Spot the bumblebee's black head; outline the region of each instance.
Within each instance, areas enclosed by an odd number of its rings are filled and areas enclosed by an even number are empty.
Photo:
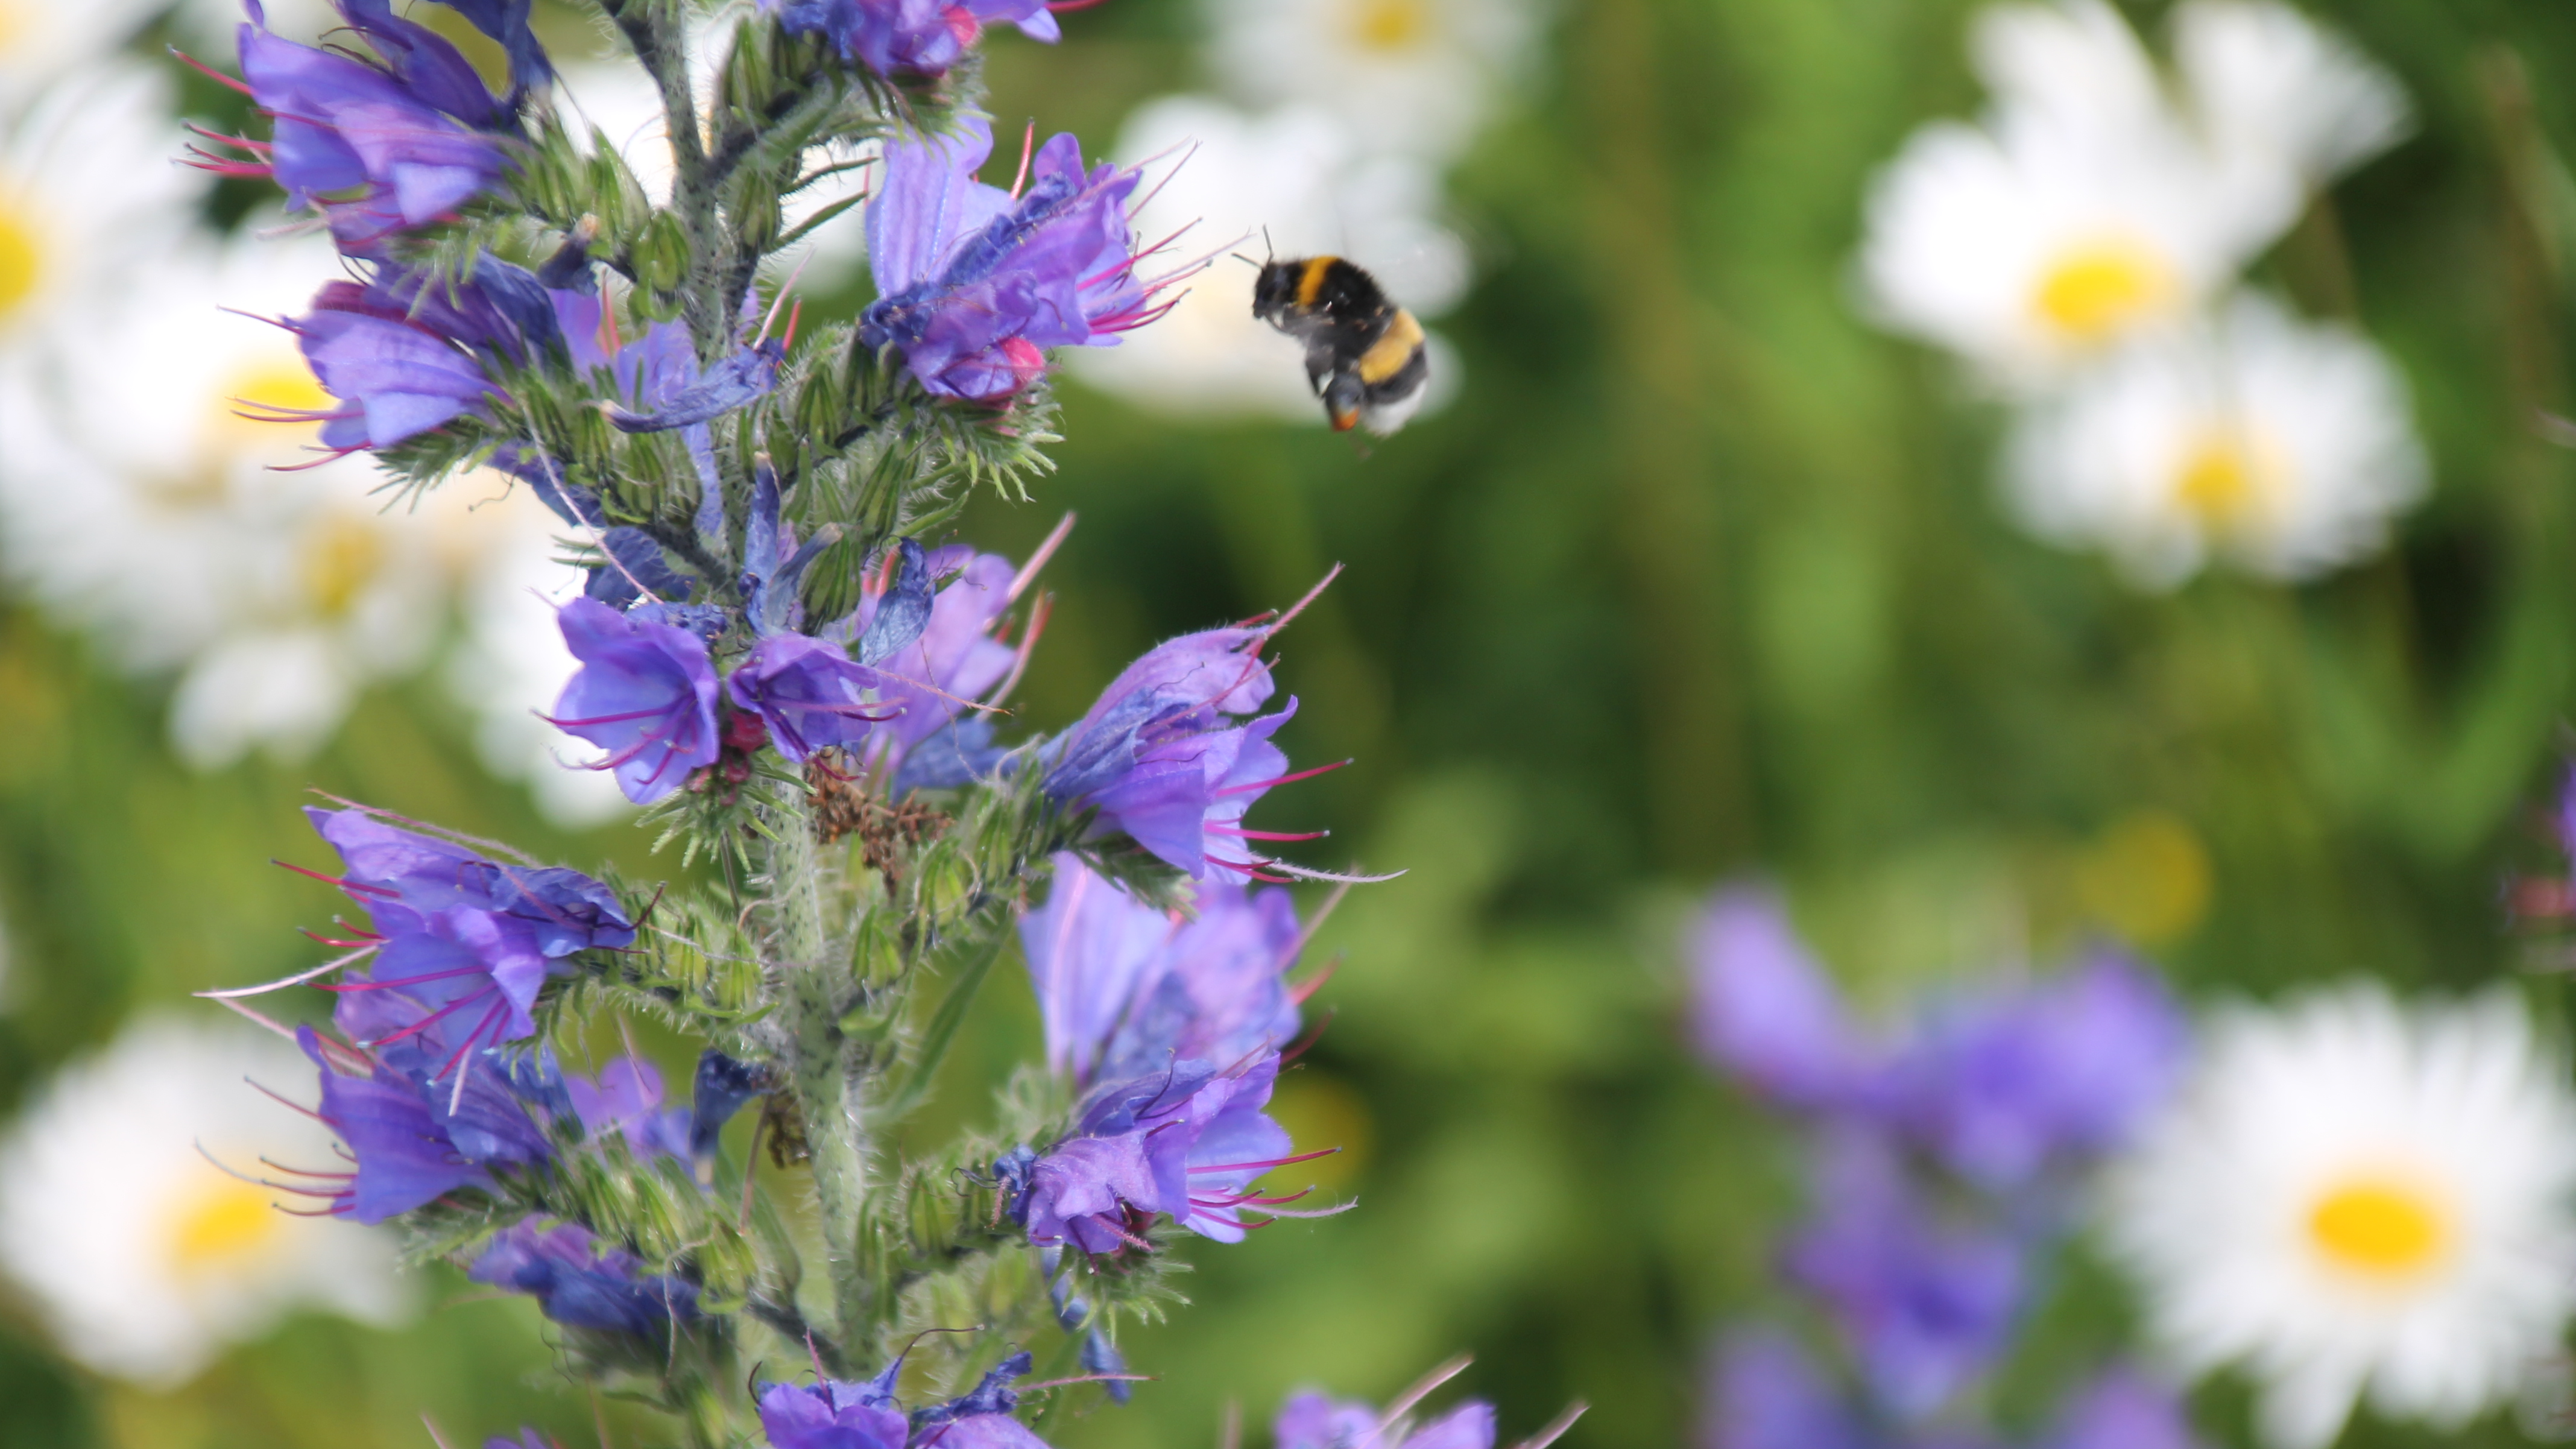
[[[1309,267],[1308,259],[1271,260],[1261,266],[1257,274],[1253,297],[1253,315],[1257,319],[1279,324],[1298,304],[1300,285]]]

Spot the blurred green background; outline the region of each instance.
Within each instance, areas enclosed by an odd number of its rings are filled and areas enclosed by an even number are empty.
[[[1283,640],[1280,679],[1304,706],[1282,739],[1296,761],[1358,760],[1265,806],[1274,828],[1332,827],[1332,851],[1407,876],[1354,894],[1317,942],[1349,959],[1315,1004],[1339,1014],[1281,1099],[1298,1132],[1340,1136],[1355,1213],[1190,1249],[1192,1308],[1123,1344],[1148,1383],[1132,1405],[1052,1426],[1063,1448],[1213,1446],[1229,1398],[1258,1426],[1292,1382],[1381,1398],[1455,1350],[1479,1356],[1460,1386],[1498,1401],[1507,1440],[1579,1395],[1595,1405],[1570,1442],[1604,1449],[1688,1441],[1702,1352],[1719,1322],[1768,1304],[1767,1245],[1798,1200],[1788,1139],[1681,1046],[1677,930],[1699,891],[1735,870],[1776,875],[1839,974],[1873,1003],[1931,977],[2047,957],[2096,930],[2137,941],[2197,997],[2368,971],[2410,986],[2462,987],[2534,964],[2502,926],[2501,874],[2529,861],[2576,674],[2567,455],[2536,437],[2535,412],[2563,408],[2576,196],[2551,147],[2576,145],[2576,22],[2553,0],[2362,0],[2313,7],[2404,79],[2422,117],[2417,135],[2340,186],[2257,271],[2314,313],[2353,315],[2407,372],[2438,481],[2386,556],[2296,590],[2213,574],[2160,598],[2016,533],[1991,501],[1996,414],[1970,401],[1948,362],[1858,323],[1845,287],[1864,178],[1927,116],[1972,114],[1962,5],[1905,0],[1567,0],[1554,14],[1539,73],[1448,180],[1479,283],[1443,327],[1467,360],[1468,389],[1449,409],[1369,448],[1310,428],[1178,425],[1067,383],[1058,473],[1025,505],[979,502],[962,536],[1020,556],[1069,508],[1082,522],[1048,576],[1060,606],[1023,695],[1028,720],[1058,726],[1153,639],[1288,602],[1338,560],[1349,570]],[[267,860],[313,854],[295,810],[311,784],[580,863],[663,871],[626,832],[566,838],[475,767],[458,707],[425,683],[376,692],[318,759],[192,775],[165,751],[160,698],[20,605],[0,611],[0,900],[13,966],[0,1032],[0,1112],[142,1005],[305,966],[325,901]],[[591,1407],[553,1378],[531,1303],[464,1301],[391,1334],[308,1318],[165,1396],[96,1380],[52,1355],[23,1303],[0,1312],[0,1445],[418,1447],[424,1408],[460,1443],[528,1421],[587,1445]],[[1063,47],[994,41],[992,111],[1107,145],[1130,106],[1193,75],[1200,19],[1186,0],[1120,0],[1068,19]],[[2057,1282],[2016,1384],[2117,1341],[2118,1294],[2081,1263]],[[996,975],[956,1086],[1036,1042],[1022,977]],[[2242,1398],[2223,1381],[2195,1399],[2213,1440],[2243,1441]],[[2363,1420],[2347,1443],[2412,1445],[2431,1436]],[[2502,1415],[2468,1437],[2510,1442]]]

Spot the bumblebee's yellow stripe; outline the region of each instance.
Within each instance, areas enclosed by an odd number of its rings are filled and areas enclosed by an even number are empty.
[[[1384,335],[1359,358],[1358,371],[1363,382],[1373,385],[1386,381],[1400,371],[1425,341],[1425,334],[1410,312],[1397,308]]]
[[[1297,304],[1301,307],[1312,307],[1320,294],[1326,275],[1337,259],[1330,256],[1319,256],[1308,261],[1299,282],[1296,295]]]

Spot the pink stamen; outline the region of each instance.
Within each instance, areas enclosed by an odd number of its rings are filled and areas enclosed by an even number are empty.
[[[1218,797],[1264,790],[1318,776],[1354,763],[1353,758],[1340,761],[1261,781],[1222,788],[1211,793]]]
[[[1009,195],[1014,200],[1018,199],[1028,174],[1033,156],[1034,142],[1034,118],[1028,122],[1024,133],[1023,152]]]
[[[331,876],[315,870],[279,860],[272,859],[272,864],[311,879],[338,886],[346,890],[374,895],[388,899],[397,897],[400,892],[388,887],[354,882],[345,877]]]
[[[1287,992],[1292,1002],[1301,1006],[1336,974],[1344,959],[1339,954],[1305,981],[1291,986]]]
[[[1319,1159],[1337,1154],[1344,1149],[1338,1146],[1293,1156],[1268,1160],[1188,1167],[1187,1172],[1202,1173],[1258,1169],[1265,1170]]]
[[[251,88],[246,82],[217,70],[175,47],[170,47],[170,53],[183,64],[213,80],[244,95],[252,94]],[[1089,4],[1098,0],[1088,0]]]
[[[1013,578],[1006,592],[1005,603],[1014,603],[1034,581],[1039,572],[1068,537],[1076,521],[1076,514],[1068,511]]]
[[[372,1049],[397,1042],[423,1031],[439,1020],[452,1013],[497,992],[498,987],[494,986],[452,1002],[400,1031],[364,1044]]]

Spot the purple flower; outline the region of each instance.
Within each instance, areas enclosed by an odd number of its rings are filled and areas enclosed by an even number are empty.
[[[877,698],[889,685],[879,672],[850,660],[839,644],[802,634],[775,634],[761,640],[727,679],[728,694],[738,708],[759,715],[779,753],[800,764],[821,747],[862,745],[874,727],[894,717],[898,707]]]
[[[1223,1070],[1202,1061],[1184,1061],[1153,1075],[1097,1087],[1085,1100],[1076,1132],[1010,1173],[1023,1179],[1013,1211],[1038,1246],[1071,1243],[1090,1253],[1111,1253],[1123,1246],[1145,1246],[1141,1231],[1155,1214],[1168,1214],[1184,1228],[1222,1242],[1240,1242],[1245,1232],[1239,1209],[1270,1210],[1287,1199],[1262,1198],[1251,1190],[1253,1179],[1290,1159],[1288,1134],[1263,1114],[1280,1065],[1277,1051],[1267,1052]]]
[[[1157,646],[1121,674],[1059,743],[1043,790],[1068,806],[1098,810],[1095,834],[1125,832],[1145,849],[1197,879],[1215,879],[1220,868],[1259,877],[1262,862],[1217,853],[1244,850],[1243,841],[1310,838],[1246,830],[1239,822],[1266,789],[1287,779],[1285,756],[1269,740],[1295,711],[1294,699],[1280,712],[1240,722],[1228,718],[1257,710],[1273,693],[1268,665],[1257,654],[1276,626],[1222,628],[1186,635]]]
[[[583,663],[560,696],[550,723],[611,752],[590,768],[612,769],[626,797],[639,804],[650,804],[682,786],[691,772],[714,761],[720,748],[715,711],[718,683],[704,642],[690,631],[647,617],[645,608],[623,615],[591,598],[577,598],[562,606],[557,616],[568,648]]]
[[[621,1134],[637,1157],[646,1160],[658,1152],[687,1160],[693,1156],[693,1115],[689,1107],[663,1108],[664,1082],[654,1065],[633,1057],[619,1057],[601,1069],[597,1084],[573,1075],[563,1079],[567,1095],[587,1135],[595,1138],[611,1131]]]
[[[857,1384],[824,1379],[811,1386],[774,1382],[759,1385],[758,1413],[771,1449],[904,1449],[910,1433],[909,1417],[895,1404],[892,1389],[902,1366],[899,1359],[876,1378]]]
[[[1053,44],[1061,32],[1043,0],[859,0],[762,0],[762,7],[778,17],[781,28],[792,34],[823,34],[846,61],[860,62],[881,76],[911,74],[934,77],[944,74],[978,38],[982,25],[1010,21],[1032,38]]]
[[[1775,892],[1741,883],[1721,889],[1700,918],[1691,965],[1691,1026],[1695,1044],[1709,1060],[1781,1103],[1807,1111],[1847,1104],[1866,1086],[1873,1065],[1868,1048],[1848,1022],[1833,983],[1799,940]]]
[[[1183,1058],[1228,1063],[1293,1041],[1300,1021],[1297,1003],[1284,982],[1301,940],[1288,892],[1274,888],[1254,893],[1231,881],[1203,882],[1196,888],[1196,919],[1184,920],[1139,903],[1122,888],[1093,874],[1075,854],[1056,856],[1053,887],[1046,905],[1025,915],[1019,928],[1044,1024],[1049,1065],[1081,1082],[1144,1075]]]
[[[286,320],[317,380],[340,404],[327,411],[266,410],[257,415],[263,421],[322,423],[321,443],[338,453],[386,447],[481,409],[483,398],[499,395],[475,358],[426,323],[377,306],[358,285],[344,281],[327,284],[306,316]]]
[[[1282,1406],[1273,1423],[1275,1449],[1357,1449],[1374,1443],[1381,1424],[1375,1408],[1361,1401],[1334,1400],[1321,1391],[1305,1390],[1293,1393]]]
[[[1821,1142],[1814,1187],[1817,1215],[1786,1249],[1785,1265],[1791,1279],[1820,1298],[1853,1347],[1864,1379],[1887,1411],[1911,1421],[1939,1410],[1964,1385],[1993,1366],[2005,1350],[2025,1292],[2020,1245],[1996,1232],[1936,1221],[1908,1183],[1894,1145],[1873,1132],[1837,1133]]]
[[[454,47],[426,28],[392,14],[387,0],[350,0],[339,8],[351,27],[374,43],[379,63],[287,42],[268,32],[257,0],[251,0],[250,21],[239,28],[239,57],[247,92],[275,124],[270,144],[214,136],[261,159],[245,163],[204,156],[198,164],[226,174],[273,176],[293,205],[323,212],[345,250],[367,255],[389,235],[443,217],[497,183],[510,167],[506,138],[516,124]]]
[[[972,179],[991,151],[989,122],[970,115],[951,136],[891,140],[886,146],[883,185],[868,207],[866,227],[871,265],[881,295],[861,313],[861,339],[871,349],[897,345],[914,377],[932,394],[991,402],[1006,401],[1045,371],[1044,348],[1113,343],[1116,334],[1154,319],[1150,287],[1138,284],[1125,202],[1138,176],[1105,164],[1086,173],[1075,138],[1056,134],[1039,150],[1027,190],[1016,196]]]
[[[527,1111],[525,1098],[551,1084],[552,1064],[540,1056],[463,1073],[450,1085],[439,1081],[436,1064],[449,1043],[408,1033],[397,1044],[368,1054],[325,1043],[311,1027],[300,1027],[297,1042],[320,1071],[320,1103],[314,1114],[340,1137],[353,1170],[297,1173],[329,1187],[290,1189],[328,1200],[329,1212],[371,1225],[426,1204],[458,1188],[492,1186],[488,1167],[541,1162],[552,1154],[545,1132]],[[374,1010],[418,1015],[420,1008],[395,994],[370,998]]]
[[[921,570],[923,593],[930,596],[918,630],[869,661],[887,680],[887,699],[899,705],[902,712],[877,730],[877,763],[899,764],[903,753],[956,720],[970,702],[978,702],[1011,674],[1018,652],[993,636],[993,629],[1015,599],[1018,573],[1007,558],[954,545],[925,553]],[[864,581],[860,606],[848,617],[823,632],[847,645],[903,630],[881,630],[879,619],[901,604],[902,575],[878,573]],[[929,589],[943,577],[954,580],[931,595]]]
[[[1890,1069],[1885,1101],[1891,1118],[1961,1175],[1989,1189],[2010,1189],[2031,1181],[2056,1162],[2115,1150],[2174,1086],[2188,1047],[2187,1024],[2177,1004],[2154,977],[2128,959],[2103,953],[2061,976],[2017,989],[1976,993],[1929,1004]]]
[[[1468,1399],[1428,1422],[1416,1424],[1407,1418],[1388,1424],[1373,1407],[1359,1401],[1337,1401],[1320,1392],[1309,1390],[1291,1394],[1274,1421],[1274,1449],[1492,1449],[1497,1427],[1492,1405],[1480,1399]]]
[[[1773,1330],[1753,1330],[1730,1335],[1713,1356],[1700,1443],[1701,1449],[1873,1449],[1873,1440],[1862,1421],[1797,1343]]]
[[[697,1318],[697,1287],[673,1276],[645,1274],[643,1261],[620,1248],[602,1247],[588,1229],[569,1223],[543,1230],[532,1220],[523,1220],[497,1235],[469,1270],[472,1281],[535,1295],[546,1318],[564,1326],[654,1339],[674,1320],[685,1323]]]
[[[634,942],[634,927],[616,893],[598,881],[568,868],[497,863],[456,842],[390,824],[379,813],[358,806],[336,811],[307,806],[307,819],[340,856],[345,872],[335,881],[363,901],[392,899],[418,913],[463,908],[513,917],[532,927],[540,953],[552,959],[593,947],[622,948]]]

